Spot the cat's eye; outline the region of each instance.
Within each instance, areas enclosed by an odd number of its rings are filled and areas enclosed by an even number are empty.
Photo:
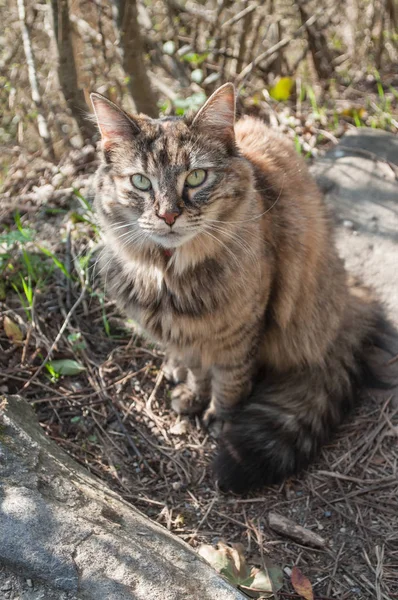
[[[207,176],[207,172],[203,169],[196,169],[191,172],[191,174],[190,172],[186,178],[185,183],[188,187],[194,188],[199,186],[200,185],[205,181]]]
[[[131,177],[132,184],[138,189],[143,191],[147,191],[151,189],[152,185],[150,179],[145,176],[141,174],[136,174]]]

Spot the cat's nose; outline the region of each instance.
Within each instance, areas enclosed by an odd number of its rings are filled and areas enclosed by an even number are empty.
[[[176,211],[167,211],[165,212],[159,212],[158,211],[157,216],[162,219],[169,225],[173,225],[175,221],[181,213],[182,212]]]

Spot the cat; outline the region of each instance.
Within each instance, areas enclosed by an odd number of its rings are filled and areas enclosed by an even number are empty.
[[[166,376],[177,384],[172,393],[172,407],[178,414],[202,413],[205,425],[215,418],[224,424],[214,465],[216,478],[221,489],[238,493],[283,480],[307,466],[343,419],[365,382],[366,358],[383,317],[368,290],[349,282],[344,266],[335,249],[332,224],[319,191],[304,162],[286,138],[268,128],[261,120],[246,116],[235,123],[235,93],[232,83],[220,87],[194,116],[152,119],[143,115],[130,115],[96,92],[91,97],[102,140],[103,161],[97,173],[95,205],[105,240],[102,262],[108,292],[121,309],[166,349],[168,359],[164,368]]]

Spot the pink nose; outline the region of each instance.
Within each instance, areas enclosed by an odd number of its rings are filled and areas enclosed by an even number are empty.
[[[178,212],[166,212],[162,213],[157,213],[157,216],[162,219],[169,225],[173,225],[180,213]]]

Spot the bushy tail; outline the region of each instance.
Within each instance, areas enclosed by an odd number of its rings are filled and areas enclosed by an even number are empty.
[[[251,395],[232,415],[225,427],[220,443],[219,453],[215,460],[214,469],[221,490],[240,493],[269,484],[277,483],[305,468],[317,455],[322,445],[326,443],[352,407],[365,388],[393,387],[391,383],[383,381],[383,375],[374,363],[376,348],[389,351],[397,341],[398,337],[384,318],[379,317],[355,343],[347,330],[343,331],[321,366],[309,367],[279,376],[263,376],[255,385]],[[390,359],[395,350],[390,350]]]

